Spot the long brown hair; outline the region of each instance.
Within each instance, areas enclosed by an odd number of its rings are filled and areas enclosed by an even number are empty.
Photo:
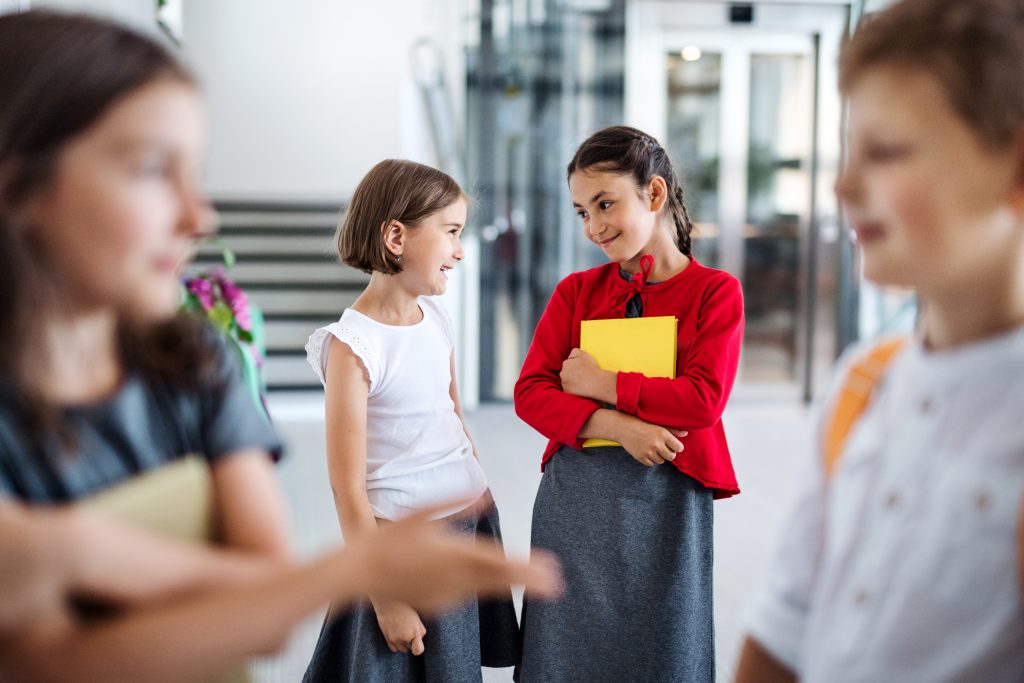
[[[643,190],[654,176],[659,176],[666,182],[668,197],[667,207],[675,227],[675,240],[678,249],[687,256],[692,256],[691,235],[693,228],[686,206],[682,187],[667,153],[655,138],[635,128],[624,126],[611,126],[596,132],[580,145],[567,168],[567,179],[578,171],[593,170],[631,175],[638,189]]]
[[[51,183],[64,148],[103,116],[121,98],[154,81],[167,78],[194,85],[193,76],[163,46],[127,28],[97,18],[46,11],[32,11],[0,17],[0,258],[0,379],[11,384],[24,409],[29,428],[37,437],[48,427],[60,427],[57,408],[47,404],[38,388],[40,341],[47,321],[61,306],[60,276],[24,214],[25,204]],[[121,321],[118,338],[126,365],[177,387],[189,382],[208,364],[211,355],[202,348],[195,320],[178,317],[160,323],[141,326]]]

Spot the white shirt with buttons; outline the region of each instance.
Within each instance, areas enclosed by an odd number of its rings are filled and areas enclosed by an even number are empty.
[[[806,682],[842,682],[1024,681],[1024,612],[1018,568],[1018,527],[1024,495],[1024,328],[949,352],[928,353],[917,340],[895,357],[851,435],[832,480],[826,481],[819,455],[802,482],[773,566],[746,614],[749,634]]]

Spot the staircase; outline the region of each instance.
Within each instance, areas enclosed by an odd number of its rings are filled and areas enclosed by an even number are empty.
[[[343,309],[352,303],[366,286],[370,276],[337,262],[332,239],[341,213],[334,205],[237,202],[218,202],[215,206],[220,218],[219,238],[236,256],[236,263],[227,273],[263,312],[266,332],[267,360],[265,368],[268,387],[271,391],[320,389],[320,382],[306,362],[304,346],[312,331],[339,318]],[[219,245],[202,245],[195,260],[196,266],[205,269],[223,263]]]

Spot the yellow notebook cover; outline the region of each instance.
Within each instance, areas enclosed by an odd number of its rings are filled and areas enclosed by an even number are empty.
[[[209,466],[201,456],[189,455],[112,487],[82,501],[83,505],[101,514],[143,529],[152,533],[186,541],[205,543],[215,542],[218,536],[213,481]],[[254,679],[246,662],[225,668],[224,674],[214,677],[210,683],[251,683]]]
[[[677,319],[673,316],[648,317],[595,320],[584,320],[581,324],[581,349],[592,355],[601,369],[613,371],[638,372],[648,377],[675,377],[677,352]],[[615,442],[601,439],[587,439],[583,447],[610,446],[620,445]]]

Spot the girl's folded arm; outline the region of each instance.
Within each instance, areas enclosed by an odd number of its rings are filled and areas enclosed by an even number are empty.
[[[557,286],[538,324],[514,392],[514,402],[517,415],[532,427],[549,439],[579,448],[583,445],[578,435],[584,424],[600,406],[596,401],[563,392],[559,376],[562,365],[572,348],[573,300],[573,278],[567,278]]]
[[[0,641],[0,679],[20,682],[142,680],[157,683],[164,681],[204,681],[222,672],[226,667],[256,653],[271,653],[282,647],[295,624],[331,598],[344,604],[356,598],[364,581],[358,559],[335,552],[307,566],[282,568],[260,579],[242,585],[134,609],[129,613],[97,624],[83,625],[51,613],[26,625]]]
[[[42,517],[51,537],[58,539],[63,552],[60,564],[72,592],[123,605],[134,605],[161,601],[178,596],[215,590],[263,578],[288,564],[284,561],[230,549],[220,549],[157,536],[105,518],[77,505],[57,510],[34,512]]]
[[[19,591],[19,602],[28,605],[31,613],[62,611],[63,604],[39,604],[39,595],[48,600],[59,590],[122,607],[132,607],[220,589],[264,578],[288,564],[282,561],[235,550],[210,547],[155,535],[74,504],[57,507],[27,506],[21,503],[0,498],[0,532],[11,545],[9,556],[16,556],[21,563],[9,563],[9,569],[19,569],[32,579],[32,590]],[[21,617],[0,620],[0,637],[6,628],[19,623]],[[4,590],[18,590],[11,586],[3,586]]]
[[[692,343],[679,375],[675,379],[646,377],[639,373],[618,372],[616,384],[617,409],[651,423],[674,429],[695,429],[711,427],[720,420],[736,377],[743,334],[743,298],[738,281],[731,278],[710,293],[702,303],[696,338]]]

